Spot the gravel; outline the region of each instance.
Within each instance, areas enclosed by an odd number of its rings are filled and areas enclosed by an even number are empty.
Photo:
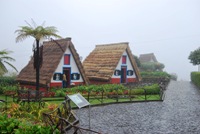
[[[199,89],[189,82],[185,81],[171,81],[165,93],[165,100],[162,102],[149,102],[133,103],[113,104],[105,106],[95,107],[91,107],[90,114],[91,129],[102,133],[103,134],[200,134],[200,93]],[[85,128],[89,128],[89,112],[88,108],[83,108],[75,111],[80,119],[80,126]]]

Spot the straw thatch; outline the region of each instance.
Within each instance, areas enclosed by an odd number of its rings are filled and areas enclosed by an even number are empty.
[[[89,79],[90,80],[106,81],[110,81],[113,74],[123,53],[124,52],[126,51],[133,67],[135,70],[136,76],[139,81],[141,79],[137,66],[127,42],[122,42],[124,43],[118,43],[103,45],[96,45],[96,47],[89,55],[84,61],[83,64],[86,74],[86,75]]]
[[[63,39],[52,41],[44,42],[43,47],[43,61],[42,66],[40,69],[40,85],[46,85],[51,82],[51,78],[52,78],[54,73],[57,68],[59,63],[61,62],[61,58],[63,57],[64,53],[67,49],[70,49],[78,68],[85,83],[86,85],[89,82],[86,76],[85,75],[82,64],[79,58],[79,56],[74,47],[73,43],[71,42],[71,38],[65,38],[67,39]],[[34,60],[33,57],[32,57],[27,66],[24,67],[21,71],[17,77],[17,81],[21,83],[35,84],[36,80],[36,71],[34,68],[33,64]]]
[[[149,53],[147,54],[141,54],[139,57],[139,59],[141,63],[148,62],[158,62],[154,54],[155,53]]]

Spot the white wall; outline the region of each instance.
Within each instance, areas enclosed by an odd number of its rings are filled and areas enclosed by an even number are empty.
[[[121,66],[123,66],[123,65],[127,67],[127,70],[133,70],[134,72],[135,73],[131,76],[127,76],[127,78],[136,78],[135,71],[131,64],[130,60],[126,51],[125,50],[119,61],[117,66],[115,70],[121,70]],[[127,64],[122,64],[122,57],[123,56],[127,56],[126,63]],[[113,72],[112,78],[119,78],[122,76],[115,76]]]
[[[55,73],[63,73],[63,67],[70,67],[71,69],[71,75],[72,73],[76,73],[80,74],[80,79],[78,80],[71,80],[71,83],[76,82],[83,82],[83,79],[81,74],[76,64],[73,56],[70,50],[70,49],[67,48],[67,49],[63,55],[63,57],[61,59],[59,64],[58,65],[57,70],[56,68]],[[64,54],[70,54],[70,65],[64,65]],[[51,82],[55,82],[56,84],[56,82],[60,83],[62,81],[54,81],[52,76],[51,81]]]

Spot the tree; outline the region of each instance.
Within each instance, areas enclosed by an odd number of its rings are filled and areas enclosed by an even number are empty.
[[[193,51],[192,50],[188,58],[190,60],[190,64],[191,63],[194,65],[199,65],[200,63],[200,48],[197,49]]]
[[[34,66],[36,70],[36,90],[39,90],[39,78],[40,70],[41,60],[41,56],[39,44],[41,39],[46,39],[52,37],[60,38],[62,37],[56,34],[59,31],[55,28],[57,27],[52,26],[44,27],[44,23],[41,25],[37,26],[37,25],[32,19],[32,22],[33,26],[29,24],[29,23],[25,21],[26,22],[28,26],[20,26],[20,29],[19,29],[14,32],[18,34],[16,38],[16,42],[19,42],[24,40],[29,37],[31,37],[35,38],[36,42],[36,50],[34,52],[35,56],[34,57]]]
[[[165,67],[165,65],[161,63],[157,62],[156,64],[155,62],[155,67],[156,71],[163,71],[163,70]]]
[[[15,59],[9,56],[8,55],[13,52],[11,51],[4,50],[0,51],[0,76],[1,76],[8,72],[8,71],[5,65],[6,64],[13,68],[14,70],[18,72],[17,69],[8,61],[15,61]]]
[[[133,55],[134,58],[138,68],[139,66],[140,68],[141,64],[139,58],[135,55]]]
[[[144,62],[143,64],[142,62],[140,67],[142,71],[155,71],[156,70],[155,67],[155,63],[151,62]]]

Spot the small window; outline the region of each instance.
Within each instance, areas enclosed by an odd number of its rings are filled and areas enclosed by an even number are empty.
[[[128,56],[122,56],[122,64],[126,64],[126,57]]]
[[[119,70],[115,70],[114,75],[116,76],[120,76],[121,75],[121,71]]]
[[[53,80],[58,81],[62,80],[62,74],[60,73],[54,73],[53,78]]]
[[[133,74],[133,70],[128,70],[127,73],[128,76],[132,76]]]
[[[80,78],[80,74],[76,73],[72,73],[71,75],[71,79],[74,80],[79,80]]]
[[[65,54],[64,57],[64,65],[70,65],[70,55],[69,54]]]

